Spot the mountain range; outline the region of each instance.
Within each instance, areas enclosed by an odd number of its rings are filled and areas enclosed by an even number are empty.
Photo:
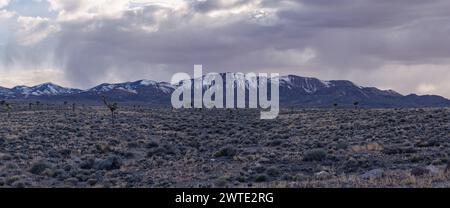
[[[434,95],[429,95],[421,96],[413,94],[406,96],[391,90],[381,90],[374,87],[365,87],[359,86],[350,81],[341,80],[325,81],[315,78],[302,77],[293,75],[280,77],[280,102],[281,106],[288,107],[292,106],[301,107],[330,107],[336,104],[340,106],[349,107],[358,102],[361,107],[372,108],[427,107],[450,107],[450,100],[440,96]],[[22,86],[18,86],[10,89],[8,88],[0,87],[0,99],[5,100],[12,100],[20,102],[42,101],[54,103],[63,101],[84,103],[99,104],[102,96],[106,96],[111,100],[117,102],[143,104],[158,106],[170,106],[171,95],[178,85],[174,85],[164,82],[159,82],[148,80],[138,80],[140,81],[111,84],[102,84],[86,90],[67,88],[51,83],[46,83],[32,87]],[[253,87],[247,83],[245,88]]]

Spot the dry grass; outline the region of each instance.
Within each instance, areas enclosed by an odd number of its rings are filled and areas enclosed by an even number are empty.
[[[363,180],[357,175],[334,177],[329,179],[315,179],[299,182],[280,181],[266,184],[259,184],[254,187],[261,188],[334,188],[450,188],[450,175],[442,173],[437,175],[427,175],[419,177],[413,176],[410,174],[394,175],[390,175],[374,180]]]
[[[447,164],[450,152],[450,109],[335,110],[317,109],[283,111],[278,120],[271,121],[259,120],[260,111],[242,110],[237,111],[219,110],[188,110],[119,108],[114,126],[108,109],[99,107],[80,108],[75,111],[55,109],[29,111],[27,106],[11,112],[11,118],[0,112],[0,186],[7,187],[295,187],[449,187],[449,176],[443,173],[443,168]],[[361,176],[379,168],[383,174],[366,180]],[[418,169],[419,176],[411,175],[413,169]],[[421,170],[428,167],[439,171]]]

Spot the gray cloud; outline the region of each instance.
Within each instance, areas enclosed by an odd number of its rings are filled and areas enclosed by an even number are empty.
[[[450,88],[441,77],[450,77],[450,72],[441,69],[449,66],[450,44],[447,40],[450,29],[450,2],[445,0],[291,0],[246,0],[218,1],[188,1],[184,9],[175,9],[152,4],[135,9],[129,9],[117,16],[96,16],[92,18],[81,18],[58,22],[59,31],[49,36],[45,42],[56,68],[61,68],[65,73],[67,81],[75,86],[89,87],[101,81],[123,81],[144,78],[168,81],[174,72],[192,72],[193,64],[203,64],[208,71],[266,71],[313,76],[328,79],[351,79],[359,83],[391,88],[403,92],[417,92],[431,84],[436,85],[436,89],[430,93],[439,93],[450,97]],[[386,70],[396,66],[407,75],[411,69],[417,77],[405,76],[395,71],[389,79],[383,77],[390,76]],[[25,50],[35,51],[40,46],[34,46]]]

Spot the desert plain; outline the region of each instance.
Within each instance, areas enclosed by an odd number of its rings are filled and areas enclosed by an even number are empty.
[[[237,187],[310,188],[333,187],[345,188],[362,187],[450,187],[450,174],[446,172],[450,151],[450,109],[443,108],[405,109],[307,109],[287,108],[282,110],[278,118],[274,120],[261,120],[259,110],[182,110],[137,106],[120,106],[113,121],[108,109],[101,106],[77,106],[73,109],[63,106],[48,106],[37,109],[27,105],[17,105],[10,113],[1,110],[0,117],[0,187],[31,188],[36,187],[104,188],[179,187]]]

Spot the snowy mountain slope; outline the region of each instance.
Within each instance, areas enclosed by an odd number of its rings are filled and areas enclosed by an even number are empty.
[[[70,94],[74,94],[82,92],[82,90],[67,88],[62,87],[58,85],[56,85],[52,83],[46,83],[32,87],[22,86],[18,86],[11,89],[11,91],[17,95],[18,96],[23,96],[27,97],[32,96],[53,96]]]
[[[353,102],[359,102],[362,107],[369,107],[371,108],[382,107],[450,107],[450,101],[442,97],[431,95],[424,96],[412,95],[404,96],[392,90],[381,90],[374,87],[365,87],[359,86],[350,81],[340,80],[325,81],[319,79],[291,75],[279,77],[280,91],[280,102],[282,106],[315,107],[329,107],[337,104],[341,106],[353,106]],[[101,102],[101,96],[104,95],[118,102],[144,103],[145,104],[170,106],[171,93],[180,85],[172,85],[168,83],[148,80],[138,80],[140,81],[111,84],[102,84],[86,90],[66,88],[50,83],[46,83],[32,87],[18,86],[11,89],[0,87],[0,99],[28,99],[59,102],[66,101],[97,103]],[[250,88],[254,88],[258,87],[256,83],[261,77],[254,77],[252,81],[241,81],[237,82],[235,88],[240,87],[245,87],[247,94]],[[202,83],[201,87],[205,90],[211,86]],[[223,78],[225,87],[226,81],[226,74],[220,74]],[[237,74],[233,74],[235,78],[239,76]],[[269,84],[272,79],[268,79]],[[193,84],[195,80],[191,80]]]

